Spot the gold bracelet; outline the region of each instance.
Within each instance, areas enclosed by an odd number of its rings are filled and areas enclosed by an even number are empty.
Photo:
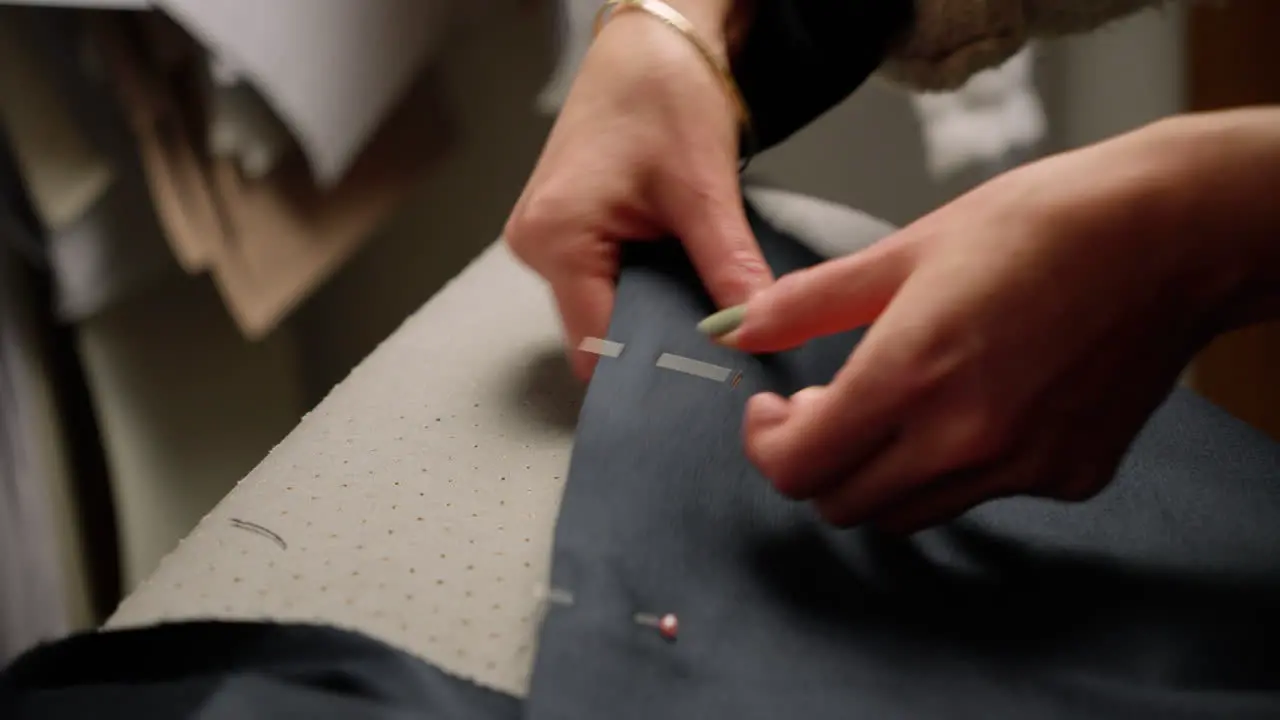
[[[628,10],[638,10],[657,18],[677,31],[691,43],[720,79],[738,116],[738,120],[744,133],[750,134],[751,119],[748,107],[729,66],[698,34],[692,23],[680,13],[662,0],[609,0],[600,7],[595,19],[595,34],[599,35],[607,18],[615,14]]]

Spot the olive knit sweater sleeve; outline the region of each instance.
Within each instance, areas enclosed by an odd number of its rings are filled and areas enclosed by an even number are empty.
[[[753,14],[743,40],[735,52],[734,69],[753,117],[754,136],[746,138],[745,152],[761,151],[781,142],[853,93],[873,72],[916,90],[944,90],[957,88],[978,71],[998,65],[1015,54],[1028,40],[1086,31],[1146,7],[1160,5],[1167,0],[742,0]]]
[[[962,84],[974,73],[999,64],[1013,55],[1031,38],[1059,36],[1091,30],[1120,17],[1148,7],[1166,4],[1166,0],[914,0],[914,16],[910,30],[894,47],[881,71],[883,75],[917,89],[926,90],[952,89]]]

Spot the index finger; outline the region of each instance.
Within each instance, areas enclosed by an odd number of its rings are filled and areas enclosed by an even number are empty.
[[[575,375],[584,381],[590,379],[598,359],[597,355],[579,350],[584,339],[590,337],[604,338],[607,333],[614,303],[615,287],[613,278],[590,275],[568,275],[552,281],[552,289],[564,328],[567,355]]]
[[[777,283],[755,295],[746,304],[741,325],[720,341],[747,352],[773,352],[796,347],[812,339],[866,326],[881,314],[911,272],[914,262],[903,244],[886,241],[850,256],[827,261],[783,276]]]

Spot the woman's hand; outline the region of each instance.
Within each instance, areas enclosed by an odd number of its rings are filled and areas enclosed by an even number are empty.
[[[738,304],[773,280],[746,221],[738,180],[738,131],[735,111],[717,77],[686,38],[645,13],[633,11],[613,16],[590,49],[539,161],[505,228],[505,237],[514,254],[551,283],[571,351],[586,336],[603,337],[608,329],[618,268],[618,241],[673,236],[680,238],[714,300],[722,306]],[[732,0],[679,0],[668,3],[682,11],[708,43],[724,53],[724,33],[733,5]],[[570,353],[577,375],[589,378],[596,357],[585,353]]]
[[[830,385],[803,390],[790,398],[762,393],[749,402],[745,424],[745,444],[752,461],[789,497],[812,501],[823,518],[842,526],[870,522],[890,531],[909,531],[947,520],[986,500],[1020,493],[1078,501],[1096,493],[1109,481],[1128,445],[1195,351],[1222,327],[1226,304],[1242,276],[1240,259],[1225,250],[1231,242],[1198,234],[1180,212],[1174,178],[1186,178],[1172,134],[1158,126],[1104,144],[1043,161],[994,180],[861,253],[786,276],[748,302],[742,326],[721,340],[751,352],[781,350],[815,337],[875,323]]]

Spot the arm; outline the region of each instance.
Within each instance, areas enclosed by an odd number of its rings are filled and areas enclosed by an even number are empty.
[[[1079,501],[1104,488],[1148,415],[1161,403],[1192,356],[1214,335],[1280,312],[1280,106],[1181,116],[1100,143],[1024,165],[976,188],[866,250],[791,274],[751,297],[719,342],[753,354],[783,350],[847,330],[871,326],[831,384],[804,389],[792,396],[758,395],[747,406],[744,444],[749,455],[784,495],[812,501],[824,518],[847,526],[871,521],[891,530],[913,530],[941,522],[991,498],[1022,494]]]
[[[1158,215],[1171,238],[1185,238],[1188,251],[1199,254],[1202,267],[1220,269],[1204,275],[1204,290],[1224,296],[1222,330],[1280,316],[1280,184],[1280,105],[1185,115],[1158,123],[1135,135],[1147,134],[1145,141],[1159,146],[1151,155],[1164,155],[1166,167],[1149,175]]]

